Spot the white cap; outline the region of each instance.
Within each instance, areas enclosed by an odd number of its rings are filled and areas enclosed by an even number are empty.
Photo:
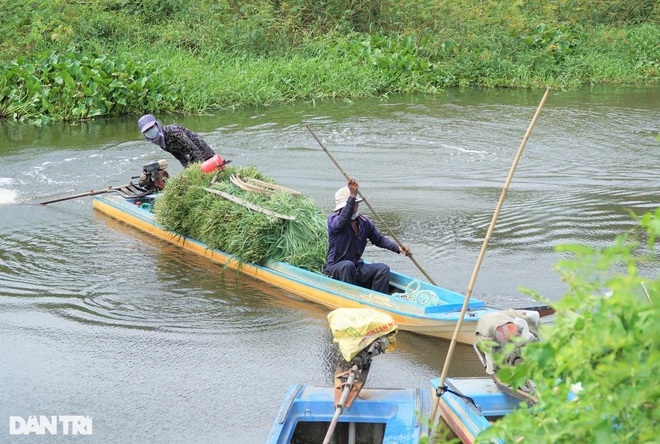
[[[343,208],[346,204],[347,200],[350,196],[350,191],[347,185],[344,187],[339,189],[335,194],[335,201],[336,205],[333,211],[337,211]],[[356,197],[356,203],[360,203],[363,199],[359,197]]]

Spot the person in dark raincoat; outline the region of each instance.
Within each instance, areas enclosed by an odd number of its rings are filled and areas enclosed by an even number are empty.
[[[141,117],[138,122],[139,128],[145,139],[157,145],[162,149],[170,153],[181,163],[184,168],[188,167],[192,163],[206,161],[215,155],[213,149],[196,133],[178,124],[171,124],[163,126],[159,123],[153,115],[148,114]]]

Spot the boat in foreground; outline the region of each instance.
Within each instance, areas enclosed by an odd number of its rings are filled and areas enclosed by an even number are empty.
[[[393,271],[390,276],[390,284],[393,294],[380,293],[281,262],[269,261],[263,264],[245,263],[233,256],[222,251],[212,249],[197,240],[185,237],[166,229],[157,222],[150,208],[158,194],[136,198],[111,193],[96,196],[93,201],[94,208],[108,216],[195,253],[204,256],[217,263],[273,285],[305,299],[333,309],[342,307],[353,308],[369,307],[388,313],[397,323],[400,329],[440,338],[451,339],[460,316],[465,299],[463,295]],[[480,317],[497,310],[486,306],[484,301],[471,298],[457,341],[472,345],[475,341],[475,326]]]
[[[398,326],[388,314],[369,308],[339,308],[327,314],[333,337],[333,342],[337,344],[343,358],[338,364],[335,372],[334,387],[319,387],[295,384],[289,388],[268,436],[267,444],[342,443],[365,444],[417,444],[423,436],[428,436],[429,392],[421,389],[364,389],[373,358],[381,354],[395,349]]]
[[[429,420],[432,416],[429,390],[416,388],[384,389],[363,389],[374,357],[396,348],[397,325],[387,314],[371,309],[337,309],[328,315],[334,342],[338,344],[344,361],[336,370],[334,389],[297,384],[288,389],[269,434],[266,444],[337,443],[413,443],[417,444],[425,436],[429,437]],[[505,387],[495,379],[487,377],[452,377],[445,380],[440,391],[440,378],[433,379],[430,384],[434,390],[433,401],[437,401],[441,419],[449,429],[444,427],[438,431],[445,438],[455,436],[465,444],[473,444],[478,435],[503,416],[533,403],[529,397],[525,398]]]
[[[429,392],[424,389],[368,389],[364,388],[349,409],[345,410],[334,431],[334,442],[373,443],[418,444],[422,436],[428,432]],[[334,391],[333,387],[319,387],[295,384],[288,389],[266,442],[270,444],[299,443],[322,443],[335,412]],[[352,435],[355,441],[348,441]]]
[[[438,406],[440,417],[463,444],[473,444],[477,435],[503,416],[525,405],[521,399],[503,391],[490,377],[448,377],[445,382],[446,388],[438,399]],[[431,380],[432,387],[437,390],[439,378]]]
[[[465,444],[473,444],[478,434],[490,427],[492,423],[517,409],[532,406],[537,402],[534,384],[529,380],[525,386],[514,389],[501,381],[496,373],[498,366],[494,358],[494,354],[501,354],[502,361],[501,365],[513,366],[522,362],[521,349],[527,344],[537,341],[540,318],[536,312],[520,310],[504,310],[497,313],[488,314],[480,319],[476,332],[478,340],[473,347],[489,377],[463,377],[446,378],[442,387],[438,389],[441,383],[440,378],[433,379],[431,383],[441,418],[458,438]]]

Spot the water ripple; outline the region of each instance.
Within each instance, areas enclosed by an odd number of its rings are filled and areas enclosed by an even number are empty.
[[[111,231],[106,226],[81,222],[64,226],[51,225],[36,232],[28,233],[16,230],[0,235],[0,296],[10,306],[21,306],[28,302],[41,310],[78,322],[128,327],[143,329],[194,330],[222,333],[248,329],[259,331],[280,327],[292,321],[278,315],[288,307],[271,302],[286,300],[285,294],[278,299],[256,297],[265,289],[254,290],[256,283],[229,270],[223,273],[221,268],[191,254],[182,254],[177,248],[150,238],[139,240]],[[208,278],[214,275],[218,280]]]

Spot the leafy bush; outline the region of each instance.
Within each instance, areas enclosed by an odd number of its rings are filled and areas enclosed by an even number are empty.
[[[531,410],[522,409],[506,416],[480,435],[479,442],[486,442],[495,437],[511,442],[556,443],[636,443],[657,442],[660,391],[657,374],[660,363],[660,326],[659,309],[660,279],[648,280],[639,276],[638,271],[651,259],[656,260],[655,244],[660,232],[660,209],[639,218],[646,242],[641,243],[636,232],[619,235],[611,247],[596,249],[576,245],[559,247],[559,251],[572,254],[573,258],[560,262],[557,268],[562,278],[568,285],[568,292],[555,306],[558,313],[554,325],[541,325],[542,341],[527,346],[523,352],[524,364],[500,369],[497,376],[515,386],[523,386],[527,379],[534,381],[539,401]]]

